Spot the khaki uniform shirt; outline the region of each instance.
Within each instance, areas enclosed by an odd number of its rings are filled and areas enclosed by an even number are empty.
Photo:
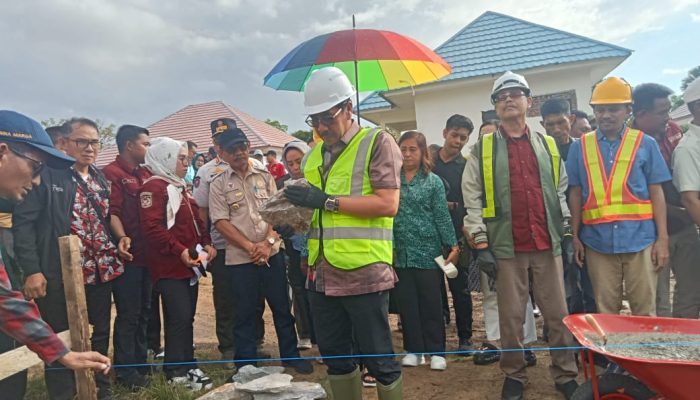
[[[219,158],[215,158],[202,166],[197,172],[196,176],[193,180],[193,196],[198,206],[204,208],[209,208],[209,194],[211,181],[228,167],[228,164]],[[212,222],[210,232],[213,245],[217,250],[223,250],[226,246],[226,241],[214,227]]]
[[[700,126],[690,123],[689,128],[674,151],[672,156],[673,176],[673,184],[680,193],[688,191],[700,191]]]
[[[243,235],[253,243],[260,242],[268,238],[269,224],[263,220],[258,211],[259,207],[277,191],[275,181],[268,171],[256,165],[251,164],[245,175],[240,177],[239,173],[228,167],[211,181],[209,196],[209,211],[212,223],[222,220],[227,220]],[[225,264],[230,265],[236,265],[252,263],[248,251],[230,242],[227,242]],[[280,241],[277,241],[272,250],[271,255],[275,255],[279,250]]]

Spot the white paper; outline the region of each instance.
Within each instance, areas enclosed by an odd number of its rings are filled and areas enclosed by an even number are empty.
[[[200,259],[201,266],[206,270],[208,263],[208,254],[203,248],[201,244],[197,244],[196,249]],[[194,286],[203,275],[202,274],[199,268],[195,267],[191,269],[195,272],[195,276],[190,279],[190,286]]]

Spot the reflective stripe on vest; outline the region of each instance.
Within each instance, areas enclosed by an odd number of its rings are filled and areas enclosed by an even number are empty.
[[[494,133],[488,133],[483,136],[482,142],[481,157],[482,163],[481,168],[484,193],[484,206],[482,210],[482,218],[496,218],[496,212],[493,171],[495,162],[493,154]],[[558,188],[560,169],[560,155],[554,138],[543,134],[552,164],[552,168],[555,188]]]
[[[594,130],[582,136],[581,141],[584,165],[588,181],[589,191],[588,197],[583,207],[582,220],[583,224],[598,224],[624,220],[647,220],[653,218],[653,211],[651,201],[640,199],[632,194],[627,183],[637,151],[643,139],[643,135],[639,130],[626,128],[614,161],[609,179],[606,173],[598,144],[597,134]]]
[[[308,243],[309,247],[309,265],[314,265],[322,251],[326,260],[336,268],[351,270],[379,262],[391,264],[393,253],[393,218],[384,217],[374,218],[360,218],[340,213],[335,213],[317,209],[313,215]],[[380,129],[364,128],[346,146],[331,167],[324,180],[323,175],[323,153],[321,144],[310,152],[304,167],[305,178],[313,185],[323,189],[328,195],[347,196],[368,196],[374,194],[369,177],[369,167],[372,148]]]

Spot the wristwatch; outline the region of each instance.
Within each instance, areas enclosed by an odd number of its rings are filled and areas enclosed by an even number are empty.
[[[267,240],[270,245],[274,246],[274,245],[276,242],[276,238],[272,237],[268,237]]]
[[[339,210],[339,200],[337,197],[331,196],[326,200],[324,204],[324,208],[326,211],[333,212],[338,212]]]

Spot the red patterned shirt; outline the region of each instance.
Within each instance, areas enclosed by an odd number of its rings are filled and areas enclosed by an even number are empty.
[[[98,215],[94,205],[98,205],[100,215],[107,216],[109,212],[109,188],[103,188],[92,176],[88,174],[87,178],[75,176],[73,178],[77,184],[77,190],[72,210],[71,227],[71,233],[78,236],[81,241],[81,252],[84,280],[85,284],[95,284],[99,281],[104,282],[110,281],[121,275],[124,270],[123,264],[118,257],[117,248],[110,239],[110,234]],[[96,201],[90,201],[88,196],[92,197]],[[84,187],[87,188],[88,193],[85,193]],[[77,179],[83,179],[83,184]]]
[[[21,292],[13,291],[1,255],[0,258],[0,331],[20,342],[39,355],[42,360],[48,363],[52,363],[65,355],[69,351],[62,341],[57,337],[49,325],[41,319],[38,309],[35,303],[25,300]]]
[[[508,137],[507,142],[508,149],[511,195],[512,230],[514,243],[514,251],[519,252],[529,252],[549,250],[551,246],[551,239],[549,233],[537,159],[529,139],[529,129],[525,135],[518,138]]]

